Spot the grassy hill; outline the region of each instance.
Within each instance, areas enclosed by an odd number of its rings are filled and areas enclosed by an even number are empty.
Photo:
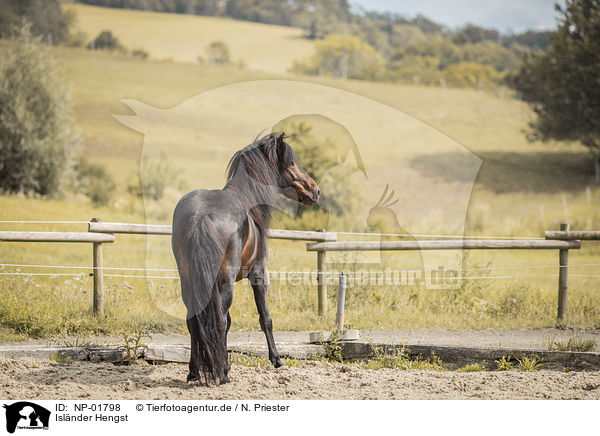
[[[233,63],[241,61],[250,69],[279,73],[284,72],[291,66],[293,60],[311,55],[313,51],[313,44],[304,38],[302,29],[288,27],[238,21],[221,18],[104,8],[78,4],[65,4],[64,9],[75,11],[77,18],[74,28],[87,34],[90,40],[97,36],[102,30],[110,30],[127,48],[144,48],[155,60],[171,59],[176,62],[197,63],[198,56],[206,57],[205,48],[211,41],[222,40],[228,45]]]
[[[452,153],[426,153],[424,138],[451,138],[484,160],[470,198],[466,229],[467,234],[513,236],[541,236],[543,229],[555,228],[560,220],[567,220],[577,229],[600,228],[600,190],[592,184],[588,153],[578,144],[557,143],[552,146],[526,142],[524,131],[533,113],[506,90],[496,93],[335,80],[281,74],[287,60],[276,54],[271,59],[281,65],[266,72],[156,60],[167,56],[145,46],[156,59],[145,61],[83,49],[51,48],[72,85],[75,118],[84,139],[81,154],[106,166],[120,185],[113,205],[103,208],[92,207],[85,196],[48,200],[9,196],[0,197],[0,220],[85,220],[97,215],[106,221],[169,223],[172,204],[187,189],[205,185],[171,186],[163,200],[142,206],[125,188],[138,174],[144,136],[114,120],[113,114],[133,115],[132,111],[119,101],[133,98],[160,110],[161,117],[196,95],[223,85],[263,79],[283,79],[330,86],[323,94],[344,90],[407,113],[393,138],[382,137],[382,118],[364,122],[371,114],[359,110],[350,118],[358,136],[377,139],[364,153],[369,156],[372,177],[406,171],[405,185],[394,186],[399,196],[422,183],[428,186],[428,195],[443,202],[443,194],[461,182],[461,168]],[[406,286],[399,288],[356,286],[349,295],[346,317],[348,322],[359,328],[505,327],[548,326],[554,323],[557,278],[550,277],[474,281],[459,291],[444,292]],[[176,280],[158,280],[150,287],[145,280],[118,278],[108,280],[106,320],[90,320],[90,279],[36,278],[23,280],[19,278],[0,278],[0,286],[6,298],[0,299],[0,338],[22,335],[46,336],[97,332],[122,333],[138,328],[160,331],[183,329],[184,325],[156,309],[156,303],[181,311]],[[225,163],[231,151],[218,148],[230,142],[240,147],[252,140],[240,130],[270,107],[293,96],[274,93],[265,101],[253,101],[242,95],[219,103],[220,130],[200,118],[184,119],[179,126],[156,131],[183,180],[199,173],[217,187],[223,184]],[[316,291],[314,286],[289,287],[273,285],[270,303],[276,329],[328,328],[334,316],[321,320],[315,316]],[[171,268],[173,261],[167,237],[147,251],[145,238],[123,236],[105,250],[105,266]],[[87,265],[90,261],[90,248],[44,244],[0,244],[0,255],[6,263],[27,264]],[[76,6],[83,24],[86,14],[98,18],[91,35],[118,22],[141,42],[150,40],[155,29],[149,23],[157,14]],[[574,327],[599,325],[598,278],[570,277],[570,308]],[[466,256],[465,267],[556,265],[556,252],[481,251]],[[159,18],[174,27],[203,22],[224,23],[242,40],[247,29],[273,29],[280,34],[258,43],[263,49],[245,55],[258,59],[265,46],[307,42],[286,37],[293,29],[209,18],[168,15]],[[303,244],[280,241],[271,244],[270,269],[314,269],[315,256],[305,252]],[[248,285],[239,285],[232,314],[234,329],[257,329],[256,313]],[[600,248],[589,243],[580,251],[571,252],[572,264],[600,264]],[[192,160],[181,143],[190,139],[216,152]],[[181,34],[166,39],[180,50],[188,50],[191,62],[206,43],[201,42],[197,51]],[[401,167],[389,159],[397,143],[403,145],[412,159]],[[85,230],[84,226],[35,226],[35,230]],[[405,198],[398,216],[410,216],[409,204],[418,203],[419,198]],[[394,260],[405,267],[416,260],[400,253]],[[134,46],[134,40],[112,28],[125,44]],[[2,224],[2,230],[23,230],[23,225]],[[295,94],[289,107],[298,107],[304,96]],[[324,111],[331,111],[341,104],[332,99]],[[427,220],[415,218],[416,224],[427,231]],[[581,274],[594,273],[590,268],[574,271]],[[301,55],[289,50],[288,60]],[[0,41],[0,53],[10,42]],[[132,16],[146,24],[131,23]],[[371,193],[377,200],[380,186]],[[208,43],[213,33],[204,33]],[[335,308],[333,291],[330,306]]]

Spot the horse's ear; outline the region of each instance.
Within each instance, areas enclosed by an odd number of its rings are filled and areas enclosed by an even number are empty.
[[[275,135],[275,139],[277,147],[283,146],[285,134],[284,132],[280,133]]]
[[[285,144],[284,140],[285,134],[283,131],[282,133],[276,134],[275,137],[275,141],[277,153],[277,157],[279,162],[282,162],[285,154]]]

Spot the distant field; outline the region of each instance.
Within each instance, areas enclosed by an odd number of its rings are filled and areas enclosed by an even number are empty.
[[[291,66],[294,59],[303,58],[310,55],[313,50],[313,43],[303,38],[303,30],[296,28],[238,21],[222,18],[105,8],[76,4],[70,4],[63,7],[75,11],[77,15],[76,28],[86,33],[90,40],[104,30],[109,30],[128,48],[143,48],[156,60],[170,59],[177,62],[197,63],[198,56],[206,57],[205,48],[211,41],[222,40],[229,46],[232,62],[241,61],[250,69],[277,73],[284,72]]]
[[[0,197],[0,220],[85,220],[96,216],[108,221],[169,223],[173,203],[185,190],[197,187],[195,183],[169,188],[164,199],[144,206],[127,193],[126,184],[138,175],[144,136],[114,120],[113,114],[133,114],[120,100],[135,99],[157,108],[170,109],[201,93],[223,85],[261,79],[287,79],[327,85],[379,101],[422,121],[432,129],[402,130],[393,138],[381,137],[382,126],[376,122],[361,124],[365,114],[357,112],[353,121],[359,136],[376,138],[380,144],[367,149],[372,177],[408,171],[412,176],[394,188],[400,196],[420,183],[428,183],[428,195],[443,200],[443,190],[460,181],[460,166],[453,167],[455,156],[442,153],[423,154],[423,132],[433,135],[437,130],[484,159],[470,199],[465,232],[472,235],[541,236],[544,229],[556,228],[560,220],[568,220],[575,229],[600,229],[600,188],[591,184],[590,156],[579,144],[528,144],[523,133],[533,114],[527,106],[513,98],[508,91],[495,93],[334,80],[244,70],[233,67],[212,67],[156,60],[144,61],[81,49],[51,48],[72,85],[75,118],[84,139],[82,154],[107,166],[120,186],[112,207],[94,208],[83,195],[60,200],[45,200],[11,196]],[[400,288],[356,286],[349,292],[346,322],[360,328],[467,328],[546,327],[554,324],[557,279],[553,277],[474,280],[456,292],[443,292],[408,286]],[[181,310],[177,280],[156,280],[150,289],[144,280],[115,278],[108,282],[106,318],[95,322],[91,317],[90,279],[8,277],[1,277],[0,339],[33,336],[83,335],[98,332],[120,334],[139,328],[155,331],[182,331],[184,324],[155,308],[156,301],[176,312]],[[185,120],[180,127],[159,130],[159,136],[183,179],[199,173],[217,187],[223,185],[227,150],[195,160],[184,154],[180,138],[210,130],[206,140],[198,140],[198,147],[218,148],[235,137],[235,146],[243,146],[251,140],[236,129],[241,122],[256,119],[265,108],[291,98],[274,92],[265,102],[233,98],[223,109],[225,128],[220,131],[201,118]],[[324,320],[315,316],[316,286],[273,286],[269,300],[276,329],[330,328],[334,319],[335,293],[329,293],[331,313]],[[27,264],[88,265],[92,254],[89,247],[40,244],[0,244],[2,263]],[[123,236],[105,250],[105,266],[145,267],[147,262],[155,267],[169,268],[174,264],[166,237],[147,255],[145,238]],[[600,326],[599,279],[573,276],[570,280],[571,326]],[[557,252],[480,251],[465,257],[466,267],[557,265]],[[276,242],[271,245],[269,269],[314,269],[316,261],[301,243]],[[259,329],[251,291],[246,284],[237,286],[232,314],[234,330]],[[156,16],[152,14],[75,6],[80,10],[116,15],[98,21],[98,31],[131,16]],[[600,246],[589,243],[571,254],[571,264],[600,264]],[[399,169],[389,156],[397,142],[408,147],[413,164]],[[32,230],[86,230],[80,226],[32,226]],[[420,198],[407,198],[398,205],[398,217],[405,218],[410,211],[406,205]],[[415,258],[399,253],[393,260],[406,267],[414,264]],[[573,269],[573,274],[598,274],[598,267]],[[204,20],[200,18],[166,15],[163,20]],[[25,225],[1,224],[1,230],[23,230]],[[528,274],[527,270],[512,270],[507,275]],[[427,229],[427,220],[411,223]],[[230,118],[236,108],[246,115]],[[9,42],[0,41],[0,55]],[[254,25],[221,20],[239,26]],[[128,37],[117,34],[129,46]],[[449,228],[429,230],[450,232]],[[361,258],[355,253],[348,260]],[[336,109],[334,102],[326,110]],[[417,125],[408,119],[407,126]]]

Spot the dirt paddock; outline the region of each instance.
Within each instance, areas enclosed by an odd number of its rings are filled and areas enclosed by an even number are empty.
[[[212,399],[217,400],[234,399],[600,399],[600,371],[579,371],[567,372],[548,370],[533,372],[520,372],[516,371],[459,373],[454,371],[435,372],[431,371],[383,369],[375,370],[363,370],[350,365],[332,364],[314,361],[309,361],[297,367],[257,368],[234,365],[230,373],[232,382],[225,385],[209,387],[186,383],[187,365],[181,364],[116,366],[108,363],[75,362],[67,366],[51,361],[1,360],[0,364],[0,399]]]

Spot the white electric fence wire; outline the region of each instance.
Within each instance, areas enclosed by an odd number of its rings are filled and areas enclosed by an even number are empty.
[[[550,268],[566,268],[585,267],[600,266],[600,264],[576,264],[563,266],[557,265],[525,266],[491,267],[481,268],[462,268],[461,271],[476,271],[499,270],[539,269]],[[101,268],[90,266],[76,266],[54,265],[24,264],[0,264],[0,267],[38,268],[73,269],[77,269],[92,270]],[[161,268],[143,268],[121,267],[109,267],[105,266],[100,269],[114,271],[149,271],[172,272],[177,272],[177,269]],[[316,274],[336,275],[340,273],[334,272],[302,271],[269,271],[269,274]],[[411,272],[428,272],[430,270],[414,269],[408,270],[371,270],[357,271],[354,273],[384,273]],[[440,270],[440,272],[448,271],[450,270]]]
[[[0,223],[5,223],[10,224],[8,223],[21,224],[87,224],[90,222],[88,221],[18,221],[14,220],[12,221],[2,220]]]

